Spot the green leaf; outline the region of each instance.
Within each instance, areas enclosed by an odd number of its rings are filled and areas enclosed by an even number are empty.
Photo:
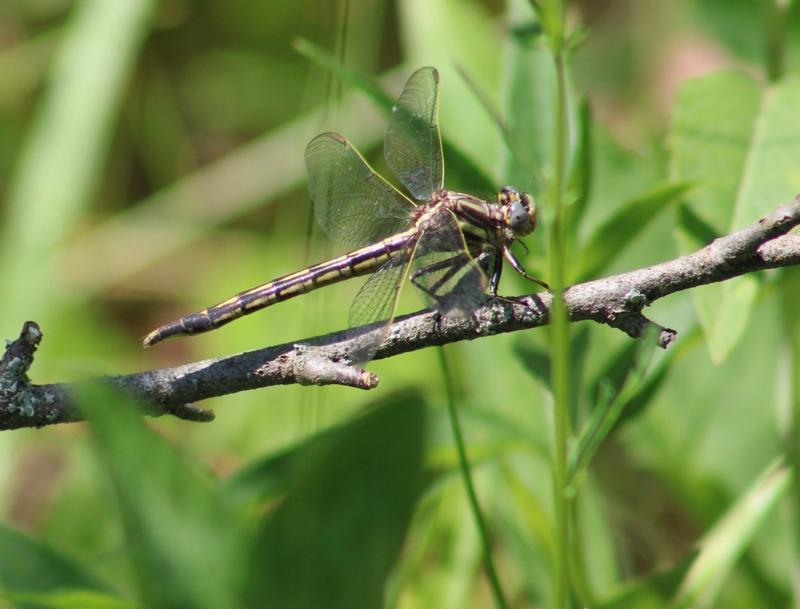
[[[128,399],[105,386],[92,385],[81,392],[81,408],[91,422],[98,458],[107,467],[117,496],[125,527],[130,558],[136,574],[143,603],[152,608],[169,608],[188,607],[207,608],[234,607],[244,567],[240,531],[234,514],[214,491],[210,478],[193,465],[183,460],[166,441],[145,426],[140,410]]]
[[[590,399],[592,403],[591,417],[582,428],[569,455],[571,478],[581,474],[590,463],[602,443],[619,423],[628,405],[637,397],[646,399],[653,395],[658,386],[666,376],[667,364],[676,350],[667,355],[662,355],[660,365],[653,370],[650,365],[657,347],[655,336],[656,330],[652,329],[638,340],[630,343],[611,359],[601,376],[590,385]]]
[[[770,514],[774,506],[786,492],[790,484],[790,474],[788,469],[778,462],[770,465],[755,482],[752,486],[704,537],[700,544],[700,550],[674,598],[671,607],[699,609],[714,606],[721,587],[760,526]]]
[[[678,230],[678,245],[684,253],[707,244],[698,240],[695,226],[704,225],[720,235],[742,228],[789,199],[800,190],[800,172],[796,163],[800,155],[800,80],[794,78],[766,87],[746,76],[732,72],[720,72],[685,83],[679,94],[670,137],[673,173],[675,179],[694,181],[699,186],[685,197],[690,213],[681,215],[682,220],[693,219],[692,227],[683,221]],[[691,291],[713,360],[722,362],[741,339],[758,292],[759,280],[754,276],[746,276],[716,285],[704,286]]]
[[[266,516],[260,530],[253,536],[248,589],[250,605],[256,607],[269,605],[286,609],[313,607],[343,608],[381,607],[387,577],[400,552],[417,498],[423,487],[421,477],[424,412],[421,396],[408,392],[386,397],[381,404],[313,444],[292,465],[291,477],[293,489],[274,512]]]
[[[0,583],[3,590],[10,594],[55,592],[66,589],[92,589],[98,591],[107,591],[108,587],[100,582],[82,566],[48,546],[4,525],[0,525]],[[42,603],[20,600],[20,606],[37,606]]]
[[[631,341],[615,354],[611,355],[602,371],[587,384],[589,400],[592,405],[591,417],[583,427],[570,454],[570,459],[573,477],[581,474],[583,469],[589,466],[601,443],[624,424],[641,414],[665,381],[673,364],[697,345],[700,335],[699,329],[695,327],[694,331],[688,332],[679,344],[664,354],[657,355],[655,364],[650,363],[656,349],[654,337],[643,337],[636,341]]]
[[[580,282],[595,278],[604,270],[608,268],[627,245],[661,212],[676,202],[691,188],[691,184],[685,182],[659,186],[625,203],[595,231],[580,251],[575,272],[575,281]]]

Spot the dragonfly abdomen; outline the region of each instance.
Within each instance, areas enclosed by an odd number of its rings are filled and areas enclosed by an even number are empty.
[[[205,332],[215,329],[247,314],[336,282],[373,272],[392,257],[409,253],[417,230],[411,229],[374,244],[282,277],[243,292],[209,308],[186,316],[157,328],[145,337],[143,343],[147,348],[168,338]]]

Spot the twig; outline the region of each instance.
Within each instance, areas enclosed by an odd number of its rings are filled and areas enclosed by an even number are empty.
[[[752,272],[800,264],[800,233],[788,233],[800,223],[800,197],[759,220],[756,224],[715,241],[696,252],[660,264],[573,286],[563,294],[570,321],[591,320],[617,328],[636,339],[649,327],[655,327],[659,344],[665,348],[676,339],[677,331],[660,326],[643,315],[642,309],[656,300],[676,292],[721,281]],[[337,384],[369,390],[377,385],[377,376],[351,365],[351,355],[360,352],[374,328],[364,327],[303,340],[301,344],[288,343],[218,359],[102,379],[147,402],[153,415],[171,414],[192,421],[211,421],[213,413],[191,405],[195,401],[257,388],[286,384]],[[538,327],[547,324],[553,295],[546,292],[510,299],[489,299],[469,317],[442,316],[431,310],[399,317],[394,323],[390,334],[374,355],[376,360],[432,346]],[[9,343],[0,365],[0,430],[39,426],[81,420],[72,395],[75,386],[69,384],[33,385],[26,376],[42,334],[35,322],[26,322],[19,338]]]

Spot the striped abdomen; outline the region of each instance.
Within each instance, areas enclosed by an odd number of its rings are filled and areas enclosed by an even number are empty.
[[[377,243],[307,268],[243,292],[223,302],[159,327],[145,337],[143,341],[145,347],[151,346],[167,338],[210,331],[252,312],[330,284],[346,279],[371,273],[392,257],[409,254],[417,234],[416,229],[410,229]]]

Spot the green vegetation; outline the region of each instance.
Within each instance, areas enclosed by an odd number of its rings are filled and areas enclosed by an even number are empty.
[[[329,129],[344,133],[388,176],[381,154],[384,118],[407,76],[424,64],[439,69],[447,187],[487,196],[505,183],[536,194],[542,226],[516,251],[528,270],[558,291],[572,284],[663,261],[741,228],[800,192],[800,5],[789,0],[685,0],[670,3],[453,0],[245,2],[12,0],[0,6],[0,255],[3,337],[15,337],[26,318],[40,322],[45,337],[31,373],[34,382],[65,382],[212,357],[342,329],[358,281],[335,285],[242,319],[218,331],[142,351],[139,338],[154,326],[341,251],[325,240],[311,219],[302,152],[313,135]],[[80,395],[88,423],[0,434],[3,458],[0,480],[0,607],[99,608],[423,607],[776,608],[800,604],[792,585],[800,555],[800,272],[785,269],[706,286],[656,302],[647,315],[680,333],[667,352],[592,323],[568,324],[557,306],[552,327],[422,351],[370,365],[382,383],[369,393],[338,387],[277,387],[208,401],[218,418],[208,425],[141,417],[125,397],[91,386]],[[509,295],[530,292],[533,286],[506,270],[500,292]],[[402,310],[420,307],[409,289]]]

